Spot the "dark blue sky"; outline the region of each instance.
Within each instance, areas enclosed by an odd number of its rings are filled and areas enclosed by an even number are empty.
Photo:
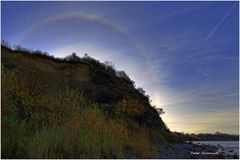
[[[81,56],[86,53],[102,61],[111,61],[115,64],[116,68],[125,70],[135,82],[137,86],[145,89],[156,106],[163,107],[166,112],[163,118],[171,130],[190,132],[212,132],[216,131],[234,133],[238,133],[238,118],[239,108],[238,99],[239,95],[238,88],[238,62],[239,42],[238,1],[233,2],[2,2],[2,39],[6,40],[13,44],[20,44],[25,47],[33,49],[39,49],[60,57],[76,52]]]

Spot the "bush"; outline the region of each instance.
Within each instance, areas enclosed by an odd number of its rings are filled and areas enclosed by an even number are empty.
[[[143,104],[138,100],[133,99],[126,97],[128,98],[125,98],[118,102],[117,109],[117,114],[120,116],[127,116],[131,117],[143,114],[145,111],[146,110]]]

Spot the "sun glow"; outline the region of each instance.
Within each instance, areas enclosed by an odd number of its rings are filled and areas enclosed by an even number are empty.
[[[131,79],[135,81],[137,86],[141,86],[141,79],[143,79],[143,75],[139,74],[135,74],[140,70],[141,70],[141,67],[145,67],[138,64],[138,63],[135,59],[131,59],[125,56],[119,51],[112,49],[108,49],[93,43],[76,43],[78,44],[71,45],[53,50],[51,52],[54,56],[62,58],[74,52],[80,57],[84,56],[85,53],[103,63],[107,61],[111,61],[114,66],[116,70],[123,70],[129,75]]]
[[[109,50],[96,45],[97,44],[83,43],[80,43],[76,44],[70,45],[60,48],[56,49],[50,52],[57,57],[63,58],[64,57],[70,54],[73,52],[77,53],[77,55],[81,57],[82,56],[85,54],[87,54],[95,58],[100,60],[102,62],[107,61],[105,60],[114,59],[112,58],[117,56],[117,55],[116,51],[112,50],[111,51]]]

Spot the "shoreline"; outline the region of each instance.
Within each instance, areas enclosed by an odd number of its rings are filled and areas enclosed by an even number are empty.
[[[157,147],[158,157],[156,158],[165,159],[227,159],[225,158],[232,159],[239,159],[239,155],[236,154],[232,155],[228,153],[224,153],[223,151],[219,150],[224,148],[221,146],[213,146],[202,144],[183,143],[179,144],[168,144],[163,146]]]

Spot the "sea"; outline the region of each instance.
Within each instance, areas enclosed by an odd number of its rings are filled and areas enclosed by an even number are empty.
[[[192,141],[193,144],[199,144],[199,145],[203,144],[213,146],[217,146],[218,150],[218,152],[222,152],[225,155],[238,155],[239,157],[239,141]]]

